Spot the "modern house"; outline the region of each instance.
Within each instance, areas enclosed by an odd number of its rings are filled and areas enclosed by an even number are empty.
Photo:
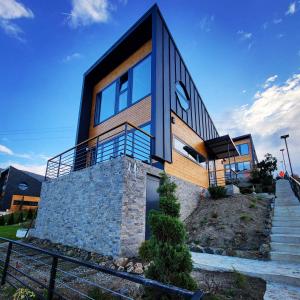
[[[41,189],[42,182],[45,178],[43,176],[33,173],[17,169],[11,166],[0,172],[0,210],[3,211],[10,210],[14,211],[19,209],[20,207],[23,209],[33,209],[37,208],[38,203]]]
[[[181,205],[181,218],[186,218],[196,207],[201,195],[205,193],[210,184],[223,184],[224,172],[217,174],[216,169],[226,157],[238,156],[239,152],[229,135],[220,136],[210,116],[188,69],[156,4],[128,30],[84,75],[76,142],[75,146],[49,160],[42,190],[40,206],[35,229],[31,232],[34,236],[112,255],[136,255],[138,247],[148,234],[147,215],[149,210],[158,206],[158,196],[156,192],[159,182],[159,174],[163,169],[177,184],[178,188],[177,192]]]
[[[251,134],[244,135],[233,138],[233,142],[234,142],[240,154],[238,157],[230,157],[224,160],[225,177],[228,178],[230,175],[230,169],[236,172],[238,180],[241,184],[249,182],[251,172],[258,162],[258,161],[253,141]]]

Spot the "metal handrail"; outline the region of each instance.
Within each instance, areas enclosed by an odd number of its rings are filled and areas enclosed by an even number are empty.
[[[125,126],[126,124],[142,132],[146,135],[151,138],[153,138],[153,136],[140,128],[129,122],[124,122],[120,124],[119,124],[108,130],[107,130],[100,134],[92,137],[81,142],[75,146],[70,148],[59,154],[49,159],[48,161],[57,158],[62,155],[78,147],[87,143],[92,140],[102,136],[118,128]]]
[[[47,299],[52,300],[54,295],[58,295],[62,297],[55,289],[56,273],[60,271],[58,267],[58,261],[61,260],[66,262],[70,262],[76,265],[85,267],[103,273],[110,275],[143,285],[145,287],[152,288],[170,294],[180,296],[186,299],[199,300],[203,298],[204,294],[202,291],[198,291],[194,292],[181,288],[175,286],[162,283],[155,280],[149,279],[142,276],[119,271],[88,262],[81,261],[75,258],[65,256],[58,253],[40,248],[29,244],[0,237],[0,240],[8,243],[5,261],[0,260],[4,263],[2,270],[1,285],[3,285],[7,282],[6,276],[10,276],[23,285],[32,290],[35,291],[35,289],[19,279],[16,275],[9,272],[9,268],[22,274],[22,276],[31,280],[45,288],[45,284],[40,282],[35,277],[34,279],[29,275],[24,272],[18,270],[10,264],[13,244],[23,248],[33,250],[46,255],[52,258],[51,270],[49,279],[49,283],[47,287],[48,291]],[[76,290],[79,294],[81,292]]]
[[[112,158],[124,155],[133,156],[137,159],[151,164],[151,152],[153,136],[142,129],[129,122],[124,122],[120,124],[84,141],[53,157],[48,160],[45,176],[45,180],[52,178],[56,178],[78,170],[83,169],[100,162],[103,162]]]
[[[299,200],[300,202],[300,182],[293,177],[292,176],[288,176],[289,181],[292,189],[295,195]]]

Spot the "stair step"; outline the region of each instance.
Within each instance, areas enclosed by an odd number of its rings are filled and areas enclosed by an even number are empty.
[[[282,252],[287,253],[300,255],[300,242],[299,244],[285,243],[271,242],[271,248],[273,252]]]
[[[280,252],[274,251],[276,252],[271,251],[270,254],[271,260],[279,261],[290,262],[296,263],[300,263],[300,255],[297,254],[293,254],[284,252]]]
[[[288,221],[286,220],[291,221],[300,221],[300,218],[298,217],[290,217],[288,218],[284,217],[280,217],[276,216],[276,217],[274,216],[272,220],[273,222],[278,221]]]
[[[271,240],[272,242],[283,243],[287,243],[296,244],[300,243],[300,233],[299,235],[285,234],[271,234]]]
[[[272,227],[272,233],[277,234],[293,234],[297,235],[299,234],[300,236],[300,228],[298,227]]]
[[[300,220],[283,220],[277,221],[279,220],[275,220],[272,222],[272,226],[277,227],[299,227],[300,229]]]

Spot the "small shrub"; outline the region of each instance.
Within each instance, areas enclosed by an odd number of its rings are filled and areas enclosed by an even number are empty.
[[[139,257],[146,262],[150,262],[152,259],[152,253],[150,244],[150,240],[145,240],[141,245],[139,249]]]
[[[15,222],[14,213],[10,213],[12,214],[9,214],[7,221],[7,225],[11,225],[15,224]]]
[[[24,219],[23,221],[23,214],[21,211],[16,217],[16,223],[18,224],[19,223],[23,223]]]
[[[13,296],[13,300],[24,300],[24,299],[28,300],[32,300],[37,299],[35,293],[30,290],[25,288],[21,288],[16,291],[16,292]]]
[[[247,214],[243,214],[240,216],[240,220],[247,222],[252,220],[252,218]]]
[[[234,270],[233,274],[234,280],[234,282],[237,288],[241,289],[245,289],[247,284],[247,280],[246,276],[239,272],[235,270]]]
[[[249,208],[256,208],[257,207],[255,203],[253,201],[249,206]]]
[[[144,256],[149,259],[149,252],[152,262],[144,274],[148,278],[157,280],[163,283],[175,285],[186,289],[195,290],[197,287],[196,283],[190,274],[193,268],[191,255],[186,244],[186,233],[184,224],[180,221],[180,207],[178,199],[176,197],[176,186],[165,173],[162,173],[158,190],[160,198],[160,210],[152,210],[149,215],[149,220],[151,231],[151,235],[150,240],[142,245],[140,255]],[[180,297],[174,296],[170,297],[165,292],[146,287],[145,292],[145,299],[181,299]]]
[[[5,224],[5,220],[3,216],[0,216],[0,226],[4,226]]]
[[[32,220],[34,215],[32,209],[29,209],[27,214],[26,219]]]
[[[222,186],[211,186],[213,187],[209,187],[208,190],[212,199],[218,199],[226,197],[226,188]]]

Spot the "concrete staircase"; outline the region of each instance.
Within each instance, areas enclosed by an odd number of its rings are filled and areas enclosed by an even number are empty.
[[[283,179],[276,182],[276,194],[277,198],[275,199],[274,216],[272,225],[271,244],[271,260],[295,263],[300,263],[300,203],[292,191],[289,181]]]

